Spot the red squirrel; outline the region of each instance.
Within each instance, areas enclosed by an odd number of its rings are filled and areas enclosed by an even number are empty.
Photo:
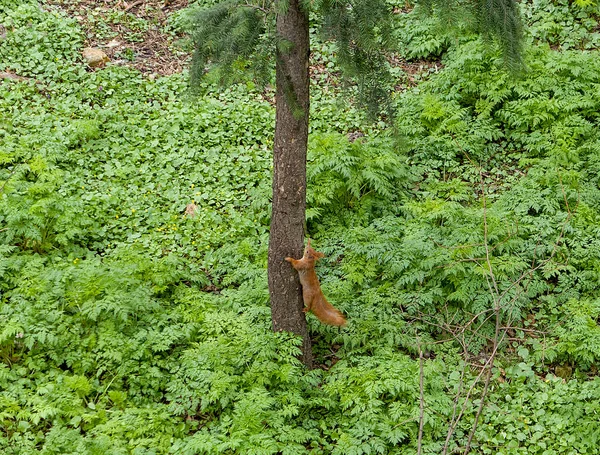
[[[323,258],[324,254],[313,249],[310,245],[310,239],[309,239],[302,258],[298,260],[288,257],[285,258],[298,272],[303,292],[304,312],[310,311],[323,323],[336,326],[342,326],[346,325],[346,320],[343,314],[328,302],[322,292],[318,278],[315,271],[315,264],[317,260]]]

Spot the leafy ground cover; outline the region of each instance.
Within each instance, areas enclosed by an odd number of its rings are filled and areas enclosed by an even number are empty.
[[[542,1],[522,4],[529,25],[526,73],[514,79],[496,65],[490,51],[466,32],[458,39],[444,34],[398,4],[397,33],[409,62],[396,67],[398,116],[393,134],[341,100],[330,43],[321,43],[314,55],[308,229],[317,247],[328,255],[319,271],[327,297],[348,315],[349,327],[340,331],[309,320],[320,368],[306,373],[296,359],[298,340],[270,332],[266,268],[273,116],[270,92],[259,92],[250,80],[221,92],[207,81],[202,96],[191,98],[177,55],[168,64],[125,62],[91,72],[79,56],[84,45],[111,42],[147,42],[149,30],[177,39],[179,15],[153,23],[144,13],[161,6],[148,2],[114,14],[99,8],[77,14],[84,2],[2,1],[0,5],[0,71],[20,77],[0,79],[0,451],[7,454],[236,453],[332,454],[415,453],[419,444],[425,453],[460,452],[469,443],[475,453],[593,454],[597,452],[600,342],[598,284],[600,277],[600,181],[598,7],[590,2]],[[191,203],[196,216],[185,215]]]

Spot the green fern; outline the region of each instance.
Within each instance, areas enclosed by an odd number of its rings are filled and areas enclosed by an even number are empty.
[[[344,135],[331,134],[312,135],[309,142],[309,162],[307,178],[313,184],[309,186],[307,218],[311,219],[316,216],[322,217],[324,208],[335,211],[345,208],[358,209],[359,205],[370,206],[377,205],[377,202],[389,201],[401,196],[399,188],[406,188],[411,182],[411,172],[392,139],[384,137],[377,138],[367,141],[350,142]]]

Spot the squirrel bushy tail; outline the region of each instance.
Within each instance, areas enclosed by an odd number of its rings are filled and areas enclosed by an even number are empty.
[[[323,258],[324,254],[313,249],[310,245],[310,239],[309,239],[302,258],[297,260],[287,256],[285,260],[289,262],[298,271],[303,293],[303,299],[305,307],[302,311],[306,312],[310,311],[323,323],[336,326],[342,326],[346,325],[346,320],[344,316],[341,312],[328,302],[322,292],[318,278],[315,271],[315,265],[317,260]]]

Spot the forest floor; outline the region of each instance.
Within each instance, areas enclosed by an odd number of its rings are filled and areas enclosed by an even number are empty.
[[[188,6],[188,0],[137,0],[128,2],[120,0],[116,2],[109,0],[48,0],[47,5],[61,9],[78,21],[86,35],[86,46],[103,50],[114,63],[125,65],[135,68],[146,75],[163,76],[181,72],[189,62],[190,54],[179,44],[183,36],[177,33],[169,26],[168,19],[173,13]]]
[[[150,77],[165,76],[183,71],[190,62],[191,55],[185,41],[185,36],[169,24],[169,17],[188,6],[189,0],[120,0],[116,2],[109,0],[47,0],[46,4],[64,11],[79,22],[86,35],[86,47],[102,49],[113,63],[131,67]],[[407,76],[406,86],[414,86],[421,75],[438,71],[443,67],[439,59],[429,59],[407,61],[398,55],[390,59],[391,66],[401,68]],[[314,60],[311,65],[311,78],[318,78],[322,81],[324,76],[330,84],[337,77],[324,65]],[[404,86],[397,89],[404,90]]]
[[[202,97],[189,97],[187,69],[193,49],[185,33],[185,10],[194,0],[0,0],[0,349],[0,454],[190,453],[343,454],[398,453],[502,453],[506,455],[570,453],[597,455],[600,436],[600,295],[600,133],[600,35],[597,31],[600,9],[562,0],[521,2],[532,41],[527,48],[528,71],[517,79],[503,70],[484,43],[469,34],[456,37],[399,8],[395,32],[403,56],[393,57],[395,129],[368,120],[342,87],[333,43],[312,32],[310,149],[307,161],[307,233],[326,255],[318,269],[325,296],[348,316],[348,326],[340,331],[307,316],[318,369],[306,372],[297,360],[297,340],[272,332],[267,282],[268,242],[272,194],[273,88],[260,89],[248,78],[225,89],[207,78]],[[91,69],[81,56],[87,46],[105,51],[111,63]]]

